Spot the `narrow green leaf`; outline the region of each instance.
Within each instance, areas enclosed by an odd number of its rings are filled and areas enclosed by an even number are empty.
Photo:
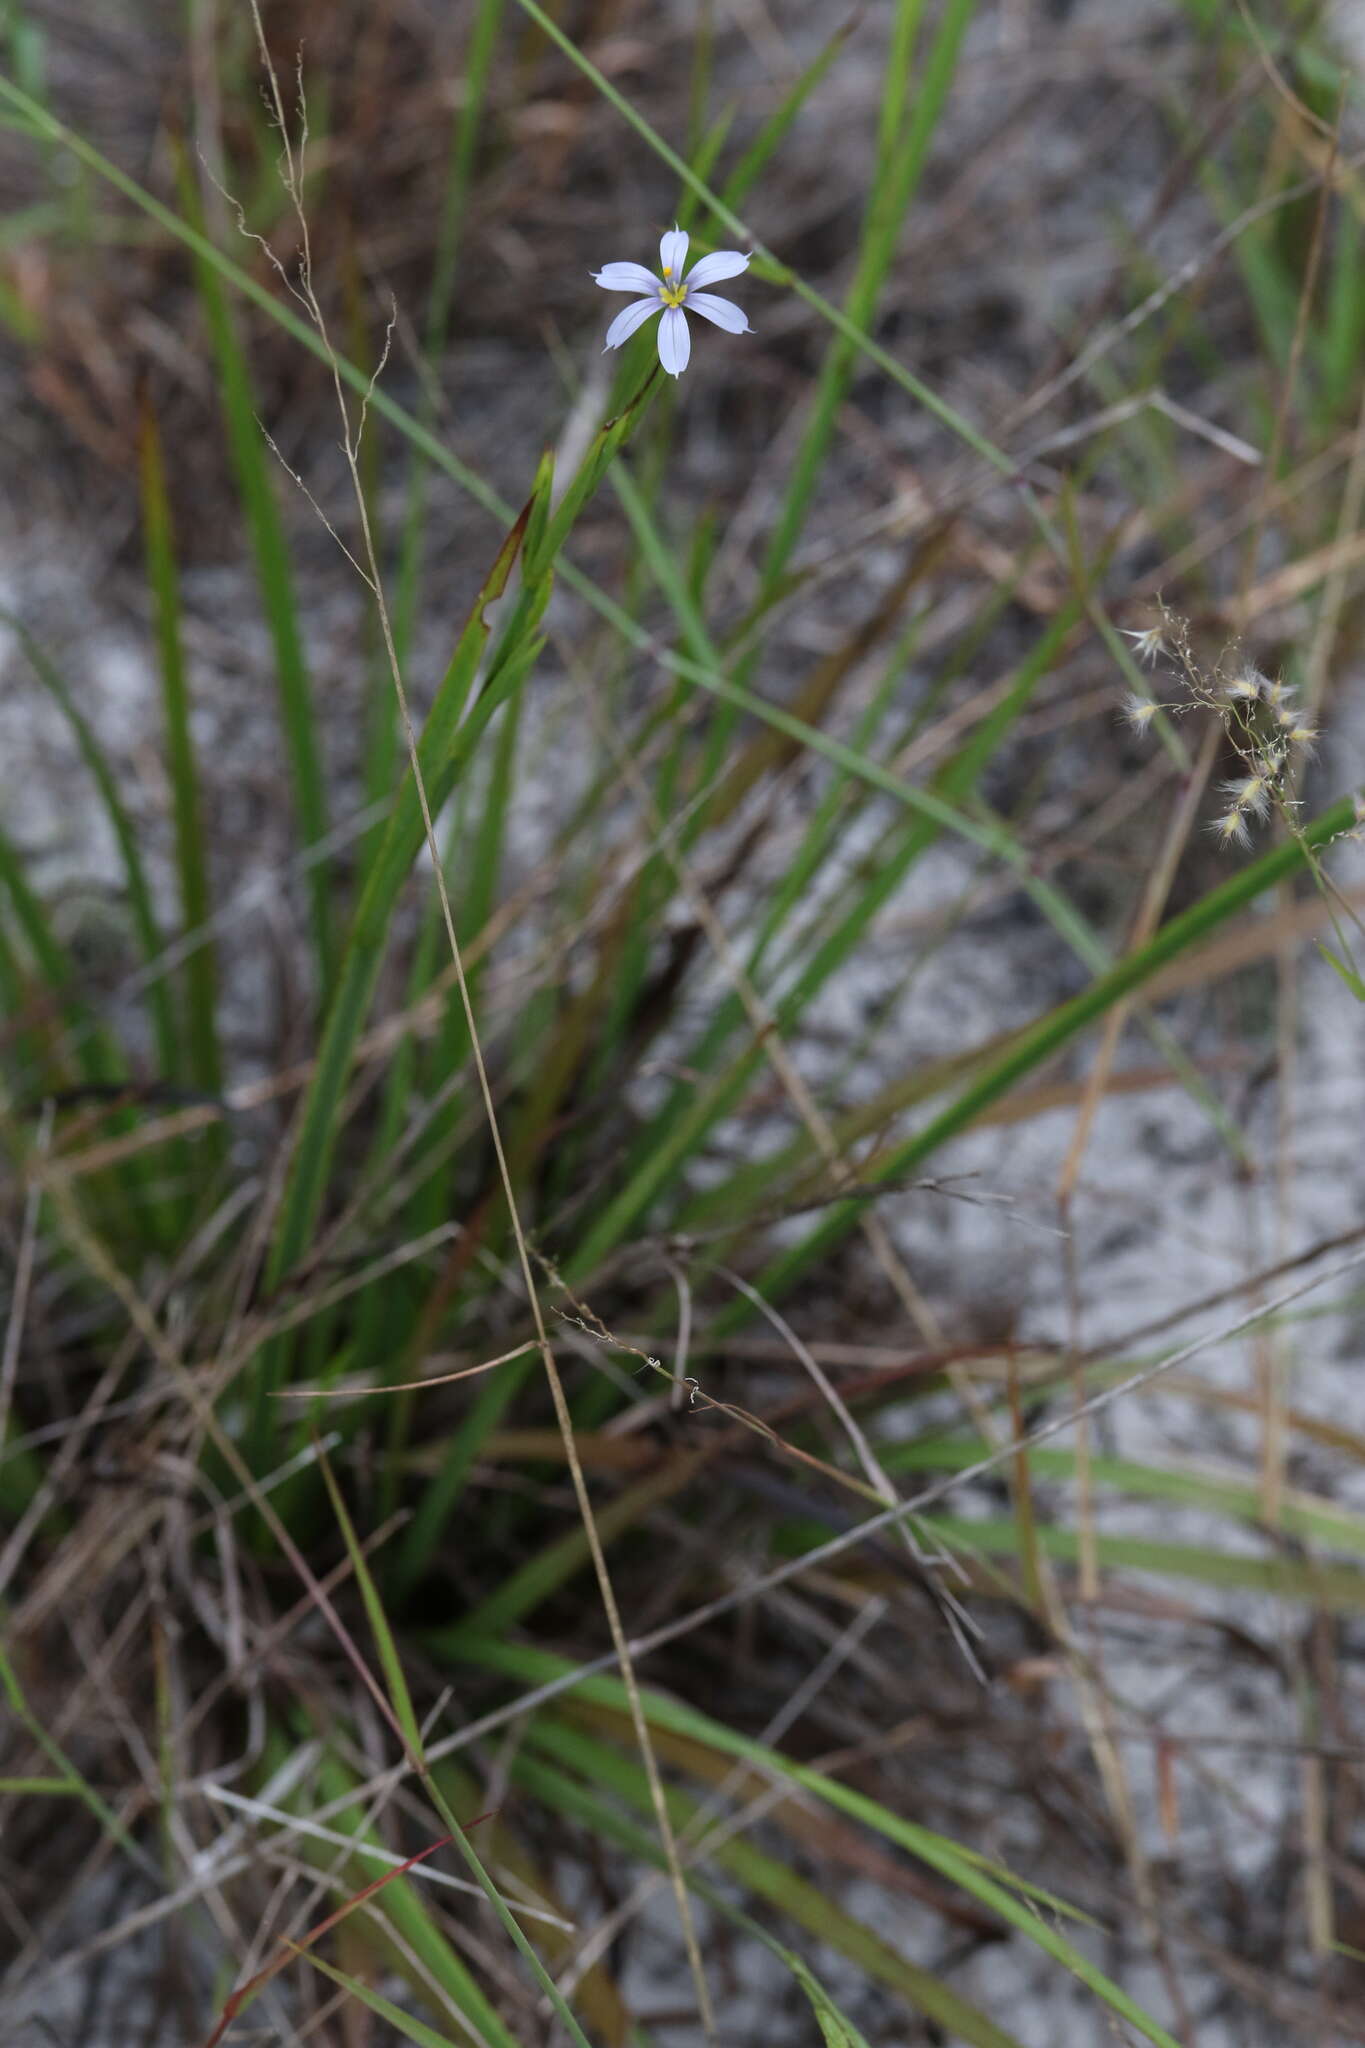
[[[16,636],[32,669],[68,724],[106,815],[120,853],[130,912],[145,962],[150,965],[159,958],[163,944],[136,835],[107,757],[65,678],[17,616],[0,605],[0,620]],[[177,1029],[165,979],[158,974],[148,983],[148,1004],[162,1070],[169,1078],[176,1074]]]
[[[858,331],[870,329],[926,155],[953,78],[963,36],[975,10],[975,0],[948,0],[915,91],[910,92],[910,50],[922,13],[922,0],[900,0],[892,24],[880,124],[877,161],[868,188],[870,193],[854,277],[844,307],[847,320]],[[805,521],[856,360],[857,348],[848,331],[842,329],[832,338],[818,380],[784,500],[768,538],[763,565],[764,589],[771,590],[787,565]]]
[[[149,577],[155,608],[182,913],[186,931],[201,935],[184,963],[189,1055],[182,1076],[209,1094],[218,1095],[222,1086],[216,1019],[217,970],[214,946],[204,929],[210,922],[211,902],[200,810],[198,775],[190,723],[190,699],[181,638],[178,581],[160,439],[150,407],[142,418],[141,461],[144,523]]]
[[[181,200],[196,231],[194,273],[212,344],[231,458],[250,540],[264,613],[273,646],[281,713],[299,832],[304,847],[313,848],[327,836],[329,822],[325,778],[285,531],[275,496],[274,457],[267,448],[254,401],[249,368],[218,268],[201,254],[202,220],[192,176],[182,162],[180,177]],[[330,862],[315,859],[308,872],[314,938],[322,987],[330,986],[334,965]]]
[[[121,1820],[83,1776],[31,1707],[4,1646],[0,1641],[0,1685],[16,1723],[22,1726],[55,1769],[65,1790],[85,1806],[111,1841],[145,1872],[147,1860]]]
[[[1092,1454],[1086,1463],[1092,1485],[1153,1502],[1172,1501],[1198,1507],[1247,1527],[1261,1527],[1264,1519],[1264,1499],[1257,1484],[1235,1480],[1204,1469],[1153,1465]],[[1365,1555],[1365,1519],[1341,1504],[1294,1489],[1287,1490],[1282,1507],[1282,1526],[1288,1534],[1329,1548]],[[889,1474],[947,1472],[965,1469],[989,1453],[992,1447],[979,1437],[920,1436],[909,1442],[878,1445],[878,1456]],[[1039,1479],[1070,1482],[1076,1477],[1075,1452],[1046,1444],[1031,1449],[1030,1460]],[[1132,1373],[1134,1360],[1114,1365],[1115,1372]]]
[[[300,1131],[271,1260],[271,1282],[275,1285],[301,1256],[320,1207],[329,1163],[337,1135],[336,1121],[356,1042],[365,1019],[382,960],[382,951],[395,902],[423,841],[424,827],[416,788],[410,768],[365,881],[325,1024],[314,1073],[303,1107]],[[460,723],[490,632],[486,609],[503,593],[535,504],[531,499],[506,535],[457,643],[420,738],[418,753],[430,800],[438,812],[440,791],[450,787],[449,771]]]
[[[1244,1591],[1292,1601],[1323,1612],[1358,1613],[1365,1609],[1365,1572],[1343,1565],[1299,1561],[1293,1557],[1261,1558],[1217,1550],[1205,1544],[1180,1544],[1159,1539],[1113,1534],[1101,1530],[1092,1537],[1098,1562],[1107,1569],[1137,1571],[1188,1580],[1207,1586]],[[988,1555],[1021,1556],[1021,1532],[1017,1521],[925,1515],[921,1525],[949,1546]],[[1056,1561],[1075,1564],[1081,1556],[1079,1532],[1070,1527],[1036,1522],[1032,1533],[1041,1552]]]
[[[811,62],[794,80],[775,109],[768,117],[722,187],[722,197],[727,208],[732,210],[740,206],[758,178],[778,151],[813,91],[823,80],[840,54],[859,18],[855,11],[836,29]]]
[[[845,2015],[806,1964],[793,1951],[779,1949],[779,1953],[789,1969],[806,1994],[814,2012],[827,2048],[869,2048],[865,2038],[849,2017]]]
[[[421,1886],[406,1875],[392,1876],[393,1864],[375,1851],[381,1849],[366,1805],[360,1801],[355,1775],[329,1750],[319,1772],[319,1787],[329,1808],[352,1791],[357,1793],[356,1803],[332,1813],[330,1825],[339,1832],[355,1837],[356,1847],[343,1879],[363,1885],[383,1876],[388,1879],[364,1909],[381,1936],[391,1928],[398,1942],[394,1962],[421,1997],[430,1995],[428,1986],[402,1953],[405,1944],[487,2048],[521,2048],[451,1942],[447,1940]],[[337,1882],[336,1849],[303,1835],[297,1839],[300,1852]]]
[[[414,1708],[401,1657],[366,1557],[327,1456],[318,1446],[318,1462],[352,1565],[388,1687],[388,1696],[412,1759],[416,1762],[423,1756],[423,1741],[420,1722]]]
[[[77,979],[71,959],[51,927],[47,914],[28,880],[21,861],[6,836],[0,830],[0,889],[7,891],[17,928],[29,951],[48,996],[70,1026],[78,1067],[84,1080],[93,1087],[104,1086],[125,1078],[126,1070],[119,1051],[106,1030],[96,1021],[77,989]]]
[[[846,918],[817,948],[776,1004],[778,1030],[788,1034],[812,999],[847,958],[875,914],[945,827],[1004,856],[1013,866],[1027,865],[1023,850],[1004,828],[977,823],[960,808],[995,747],[1025,706],[1078,613],[1070,607],[1053,622],[1021,669],[1011,692],[936,774],[929,790],[919,789],[858,751],[737,685],[717,681],[711,686],[748,708],[765,710],[770,724],[914,813],[887,851],[870,881],[862,881]],[[705,1088],[679,1087],[627,1158],[615,1195],[599,1210],[565,1270],[567,1278],[581,1278],[637,1224],[659,1192],[716,1122],[734,1106],[765,1057],[762,1046],[750,1044],[728,1070],[714,1074],[718,1049],[728,1035],[745,1029],[745,1011],[736,994],[719,1003],[699,1042],[683,1059],[687,1069],[714,1076]]]
[[[384,2020],[403,2038],[417,2044],[417,2048],[466,2048],[466,2043],[449,2035],[439,2033],[425,2022],[405,2011],[361,1979],[345,1972],[325,1960],[312,1950],[299,1947],[299,1957],[346,1991],[377,2016]]]
[[[1078,995],[1050,1011],[1019,1035],[1007,1051],[920,1132],[883,1152],[875,1165],[874,1180],[892,1180],[918,1168],[938,1147],[968,1127],[1019,1080],[1058,1051],[1106,1011],[1303,863],[1305,842],[1311,848],[1324,847],[1354,824],[1354,799],[1346,798],[1329,808],[1294,837],[1273,848],[1160,927],[1152,939],[1128,954]],[[786,1287],[853,1227],[859,1211],[854,1203],[833,1204],[811,1231],[765,1270],[758,1285],[769,1298]],[[741,1301],[732,1312],[738,1320],[749,1308]]]
[[[1317,949],[1322,956],[1337,973],[1358,1002],[1365,1002],[1365,981],[1358,972],[1344,961],[1330,948],[1323,942],[1317,941]]]
[[[958,1995],[940,1976],[914,1963],[830,1899],[827,1890],[799,1876],[785,1864],[739,1837],[719,1846],[708,1860],[760,1900],[781,1912],[878,1983],[882,1983],[949,2035],[976,2048],[1019,2048],[1018,2041]],[[584,1783],[575,1797],[572,1778],[528,1758],[513,1772],[550,1804],[556,1804],[657,1867],[663,1867],[662,1852],[647,1830],[627,1821],[600,1794],[605,1789],[626,1800],[643,1819],[651,1813],[650,1793],[643,1771],[635,1762],[578,1729],[538,1719],[527,1737],[533,1748],[570,1766]],[[715,1910],[750,1931],[755,1925],[692,1865],[684,1871],[688,1885]],[[696,1817],[699,1801],[671,1790],[667,1802],[679,1833]]]
[[[889,1839],[971,1895],[1057,1961],[1121,2017],[1160,2048],[1180,2048],[1173,2038],[1021,1896],[1017,1879],[942,1836],[899,1817],[882,1804],[788,1758],[663,1695],[650,1691],[641,1693],[646,1717],[654,1725],[692,1734],[714,1748],[776,1772]],[[567,1668],[562,1660],[508,1645],[485,1643],[477,1648],[477,1662],[536,1676]],[[619,1713],[627,1706],[621,1684],[600,1674],[585,1680],[580,1690],[585,1698],[602,1700]]]

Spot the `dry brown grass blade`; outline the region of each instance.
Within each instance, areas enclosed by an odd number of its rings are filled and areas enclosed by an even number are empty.
[[[1288,606],[1320,586],[1350,574],[1365,558],[1365,534],[1355,533],[1338,537],[1266,576],[1246,590],[1244,595],[1223,607],[1220,615],[1232,630],[1240,632],[1267,615]]]
[[[290,1387],[276,1390],[275,1397],[281,1399],[332,1399],[349,1401],[364,1395],[390,1395],[397,1392],[420,1391],[457,1382],[480,1375],[524,1356],[536,1346],[528,1341],[495,1357],[470,1366],[408,1382],[386,1382],[381,1386],[352,1384],[321,1388]]]
[[[136,1332],[163,1369],[179,1386],[201,1429],[226,1463],[308,1592],[350,1663],[402,1747],[406,1749],[402,1729],[388,1699],[350,1633],[230,1435],[225,1430],[193,1372],[186,1367],[138,1293],[84,1221],[69,1190],[55,1177],[48,1182],[48,1193],[66,1235],[94,1278],[119,1301]]]

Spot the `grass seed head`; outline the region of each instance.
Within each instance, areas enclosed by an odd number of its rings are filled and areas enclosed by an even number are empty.
[[[1210,829],[1221,846],[1225,848],[1235,845],[1246,847],[1251,840],[1245,813],[1235,804],[1211,822]]]
[[[1123,635],[1134,643],[1134,653],[1139,662],[1150,665],[1166,652],[1164,627],[1159,625],[1139,630],[1122,629]]]
[[[1244,817],[1262,818],[1269,812],[1272,798],[1272,786],[1269,778],[1261,773],[1226,780],[1219,786],[1230,801],[1230,808]]]

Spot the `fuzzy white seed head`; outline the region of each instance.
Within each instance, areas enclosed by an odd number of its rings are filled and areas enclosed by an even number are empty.
[[[1244,812],[1235,805],[1212,822],[1210,829],[1222,847],[1226,848],[1234,845],[1247,846],[1250,836]]]
[[[1224,781],[1220,786],[1230,802],[1230,806],[1245,816],[1260,818],[1266,815],[1270,807],[1272,793],[1268,777],[1257,774]]]
[[[1159,707],[1155,701],[1134,691],[1127,694],[1122,707],[1122,715],[1135,731],[1144,733],[1155,717]]]
[[[1225,694],[1231,702],[1248,704],[1259,701],[1269,687],[1267,679],[1255,670],[1248,670],[1227,684]]]
[[[1269,811],[1272,794],[1268,778],[1262,774],[1225,780],[1220,786],[1232,809],[1245,816],[1261,818]]]
[[[1134,643],[1134,654],[1139,661],[1149,665],[1166,652],[1163,629],[1158,626],[1140,630],[1122,629],[1123,635]]]

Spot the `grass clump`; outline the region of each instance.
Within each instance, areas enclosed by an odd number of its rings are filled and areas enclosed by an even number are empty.
[[[442,25],[370,7],[249,4],[164,32],[131,8],[100,50],[74,50],[56,13],[12,5],[1,26],[0,315],[36,482],[0,540],[36,556],[88,531],[83,493],[120,513],[72,625],[21,580],[2,616],[43,740],[10,782],[0,853],[0,1128],[7,1168],[0,1427],[4,2025],[60,2040],[534,2042],[1024,2042],[1066,2034],[1186,2044],[1226,2005],[1247,2038],[1355,2038],[1350,1702],[1365,1584],[1354,1484],[1365,1442],[1338,1410],[1333,1345],[1358,1309],[1361,1241],[1321,1119],[1327,1005],[1359,995],[1352,706],[1364,415],[1344,362],[1360,325],[1353,82],[1325,31],[1154,1],[1125,23],[1117,170],[1077,121],[1097,61],[1084,33],[973,0],[914,1],[816,28],[481,0]],[[677,221],[698,253],[742,248],[752,338],[698,331],[685,377],[662,375],[652,323],[603,361],[589,269]],[[116,616],[139,679],[121,732],[101,660]],[[1274,1925],[1252,1896],[1275,1862]]]

